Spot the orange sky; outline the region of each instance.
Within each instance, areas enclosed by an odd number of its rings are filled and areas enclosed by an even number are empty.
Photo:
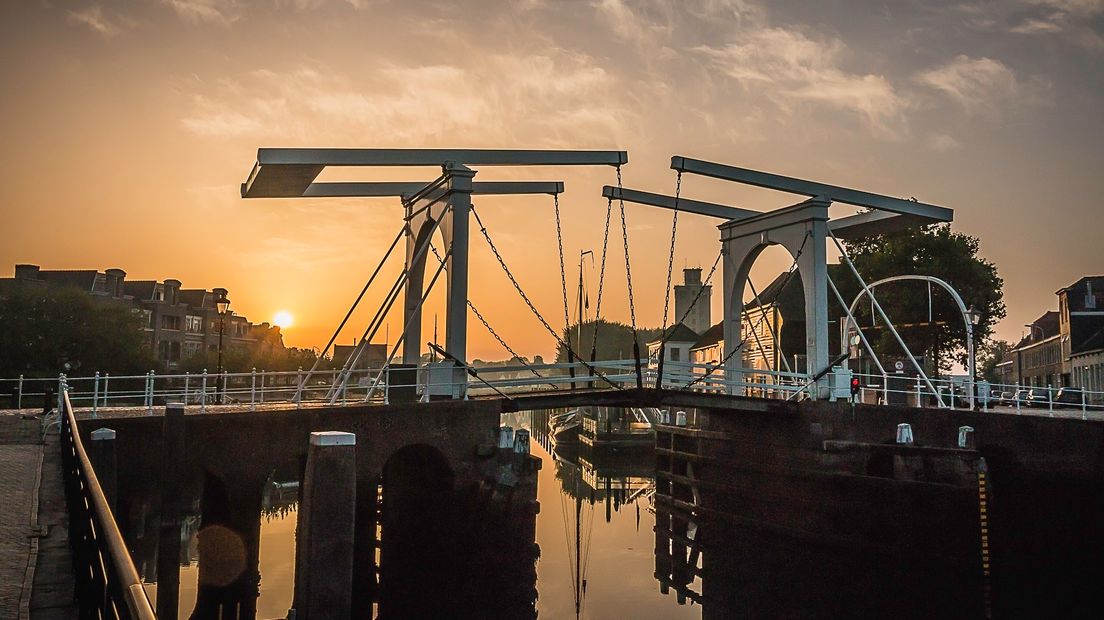
[[[669,156],[679,154],[917,199],[956,209],[955,229],[981,237],[983,255],[998,264],[1010,313],[997,335],[1015,339],[1026,322],[1055,305],[1054,291],[1088,273],[1104,272],[1102,193],[1104,3],[1097,0],[1028,0],[997,5],[947,2],[819,3],[706,0],[699,2],[520,2],[501,9],[486,3],[387,2],[380,0],[199,0],[64,2],[5,3],[0,28],[0,109],[4,139],[0,146],[0,275],[9,275],[16,261],[52,268],[124,268],[130,278],[178,278],[187,287],[227,287],[235,310],[258,322],[286,309],[296,318],[285,339],[295,346],[322,346],[402,222],[399,204],[385,200],[241,200],[237,194],[260,146],[610,148],[629,150],[625,185],[668,194],[675,188]],[[479,198],[476,204],[507,260],[543,312],[558,326],[563,314],[550,198]],[[481,170],[476,179],[564,179],[565,251],[573,287],[579,249],[600,249],[604,206],[599,187],[615,180],[611,169],[494,169]],[[480,237],[472,238],[471,299],[520,353],[550,355],[554,345],[509,286]],[[659,324],[671,213],[628,206],[639,323]],[[688,176],[683,195],[764,210],[795,202],[788,196]],[[675,266],[710,266],[718,250],[716,223],[699,216],[681,217]],[[612,235],[606,306],[609,318],[628,320],[619,236]],[[507,355],[472,321],[468,356],[499,360]],[[756,284],[766,282],[791,262],[783,251],[771,251],[757,264]],[[434,170],[392,170],[341,177],[430,180]],[[341,340],[350,341],[371,315],[365,311]],[[367,299],[373,309],[386,291],[381,285]],[[390,320],[392,339],[401,327],[396,312]],[[720,293],[714,294],[714,320],[720,313]],[[435,309],[426,312],[427,337]]]

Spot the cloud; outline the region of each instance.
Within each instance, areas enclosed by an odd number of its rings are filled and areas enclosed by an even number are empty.
[[[1010,28],[1010,32],[1028,35],[1049,35],[1062,34],[1065,38],[1091,50],[1104,52],[1104,37],[1094,26],[1093,22],[1104,13],[1104,0],[1026,0],[1025,4],[1029,7],[1027,16],[1020,22]]]
[[[953,137],[946,134],[936,133],[926,137],[924,141],[926,146],[936,152],[944,153],[960,149],[962,146],[960,142]]]
[[[193,23],[207,23],[227,26],[236,21],[240,18],[240,5],[238,0],[161,0],[165,4],[170,6],[179,17]]]
[[[907,103],[883,75],[851,73],[840,67],[841,58],[847,50],[840,40],[821,41],[810,39],[798,31],[774,27],[746,30],[740,33],[737,41],[719,47],[699,46],[694,50],[707,57],[716,68],[748,90],[764,94],[785,110],[795,100],[823,105],[856,113],[880,131],[893,133],[889,125],[901,119]]]
[[[261,70],[219,83],[214,89],[193,94],[191,110],[180,121],[187,130],[205,137],[251,136],[297,142],[408,144],[432,141],[444,135],[459,136],[488,145],[519,141],[560,148],[570,144],[608,144],[630,133],[626,128],[638,115],[608,96],[619,81],[585,56],[554,49],[544,55],[487,55],[464,67],[448,64],[413,66],[389,63],[373,68],[364,81],[354,81],[347,76],[319,66],[303,66],[283,71]]]
[[[121,31],[121,27],[103,15],[103,11],[99,5],[92,5],[81,11],[69,11],[68,16],[71,21],[84,25],[103,36],[110,39]]]
[[[967,113],[974,114],[993,111],[1011,105],[1041,103],[1044,84],[1037,80],[1023,81],[1018,78],[1012,69],[999,61],[985,57],[974,58],[964,55],[959,55],[944,65],[919,73],[916,79],[922,84],[939,91],[960,105]]]

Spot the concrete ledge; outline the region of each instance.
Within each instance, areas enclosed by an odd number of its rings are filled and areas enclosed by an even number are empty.
[[[356,444],[356,435],[352,433],[336,431],[323,431],[319,432],[311,432],[310,437],[310,444],[317,446],[351,446]]]

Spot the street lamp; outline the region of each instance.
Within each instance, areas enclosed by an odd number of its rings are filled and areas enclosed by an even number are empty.
[[[975,409],[977,405],[975,384],[976,380],[976,349],[974,341],[974,329],[980,324],[981,314],[977,310],[974,305],[971,305],[965,314],[967,319],[967,330],[969,390],[969,403],[971,409]]]
[[[215,300],[216,310],[219,316],[219,336],[217,354],[217,373],[218,379],[221,385],[221,390],[219,396],[219,402],[222,403],[225,387],[223,377],[223,364],[222,360],[223,346],[224,322],[226,316],[229,312],[230,301],[227,296],[227,291],[224,289],[215,289],[216,296]]]

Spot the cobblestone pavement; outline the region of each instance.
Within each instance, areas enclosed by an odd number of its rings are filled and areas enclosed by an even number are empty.
[[[60,449],[55,431],[44,446],[41,441],[41,420],[17,414],[11,415],[0,414],[0,620],[33,618],[47,620],[78,617],[72,604],[73,578],[67,537]]]
[[[37,423],[29,420],[32,432],[27,434],[25,421],[16,418],[0,422],[0,618],[9,619],[21,618],[21,607],[29,604],[29,583],[25,583],[33,575],[33,571],[28,571],[32,557],[32,509],[35,505],[35,489],[42,453],[42,445],[21,442],[28,435],[33,438]]]

